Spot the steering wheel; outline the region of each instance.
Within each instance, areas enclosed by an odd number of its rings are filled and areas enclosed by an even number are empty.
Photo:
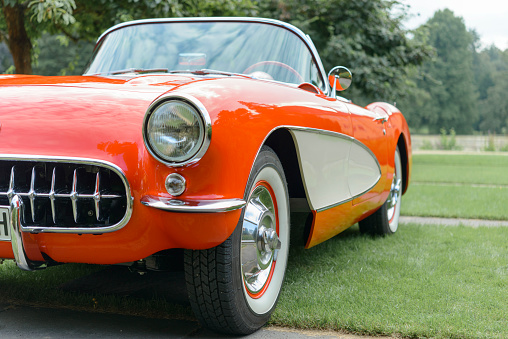
[[[291,73],[296,76],[301,83],[305,82],[303,78],[295,69],[288,65],[284,63],[277,61],[270,61],[266,60],[268,61],[261,61],[254,64],[246,68],[243,73],[248,74],[255,68],[260,66],[267,65],[271,65],[278,66],[287,70]]]

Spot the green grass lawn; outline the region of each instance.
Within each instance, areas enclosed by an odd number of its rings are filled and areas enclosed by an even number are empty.
[[[508,185],[508,156],[483,154],[474,155],[466,154],[468,155],[451,154],[449,155],[417,154],[413,156],[413,163],[412,182],[427,183],[453,183],[476,184],[499,185]]]
[[[303,328],[338,329],[371,334],[398,334],[411,337],[464,338],[508,338],[508,245],[507,240],[508,228],[479,228],[403,225],[394,237],[374,238],[361,236],[355,228],[310,250],[295,250],[290,260],[286,284],[279,304],[272,319],[273,324]]]
[[[505,299],[508,288],[508,228],[479,228],[403,225],[394,237],[375,238],[361,235],[356,226],[340,235],[309,250],[294,247],[291,252],[286,281],[279,303],[271,320],[271,324],[301,328],[327,329],[377,335],[398,335],[410,337],[465,338],[508,338],[508,304]],[[149,317],[192,318],[190,308],[155,298],[143,299],[111,295],[97,295],[74,292],[64,292],[56,287],[68,280],[97,271],[101,267],[86,265],[63,265],[36,272],[23,272],[15,268],[13,262],[5,262],[0,268],[0,301],[6,300],[26,304],[38,304],[95,311],[142,315]]]
[[[442,155],[416,154],[413,158],[413,174],[409,190],[402,200],[401,215],[459,218],[473,218],[503,220],[508,220],[508,156],[498,155],[486,155],[482,154],[474,155]]]
[[[419,216],[444,217],[449,218],[484,219],[500,220],[508,220],[508,186],[496,188],[463,186],[436,185],[428,184],[418,184],[414,183],[402,199],[401,211],[402,215]]]

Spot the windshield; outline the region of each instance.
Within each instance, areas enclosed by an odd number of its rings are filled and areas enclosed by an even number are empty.
[[[123,27],[108,34],[96,49],[94,56],[85,74],[87,75],[120,73],[124,70],[144,70],[161,69],[171,71],[204,69],[251,75],[255,77],[297,84],[309,82],[323,89],[324,85],[311,53],[299,36],[284,28],[270,24],[247,22],[162,22],[160,23],[146,23]]]

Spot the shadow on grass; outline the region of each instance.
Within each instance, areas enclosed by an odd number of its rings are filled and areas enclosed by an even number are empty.
[[[12,260],[0,265],[0,289],[4,292],[0,296],[0,301],[20,304],[70,308],[111,313],[115,313],[163,318],[195,320],[188,301],[183,268],[178,266],[167,272],[147,271],[141,275],[125,266],[106,266],[79,264],[67,264],[36,272],[26,272],[18,270]],[[288,280],[292,282],[297,274],[291,274],[291,271],[312,271],[318,265],[324,267],[331,261],[337,261],[338,247],[343,254],[355,248],[355,243],[366,237],[359,232],[357,225],[335,237],[308,250],[304,249],[301,237],[302,229],[295,228],[292,232],[300,237],[300,242],[291,247],[288,265]],[[175,256],[174,261],[182,259]]]

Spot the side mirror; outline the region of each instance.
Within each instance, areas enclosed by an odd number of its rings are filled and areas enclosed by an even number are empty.
[[[345,90],[351,86],[352,80],[352,75],[351,71],[347,68],[343,66],[336,66],[328,73],[328,77],[329,83],[332,88],[332,96],[336,98],[336,91],[341,91]]]

